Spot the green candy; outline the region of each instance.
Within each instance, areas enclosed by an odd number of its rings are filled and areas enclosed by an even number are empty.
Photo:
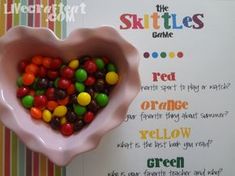
[[[73,105],[74,111],[78,116],[81,116],[85,114],[86,112],[86,107],[78,105]]]
[[[37,81],[38,83],[38,78],[36,77],[33,83],[30,87],[31,87],[35,90],[38,90],[38,86]]]
[[[82,83],[76,82],[75,84],[75,88],[80,94],[80,92],[84,92],[85,90],[85,85]]]
[[[97,58],[95,62],[99,70],[102,70],[104,68],[105,64],[103,60],[99,58]]]
[[[57,89],[58,87],[58,82],[60,78],[56,78],[54,82],[54,85]]]
[[[43,95],[45,92],[45,90],[41,89],[37,90],[36,90],[35,94],[38,95]]]
[[[107,105],[109,101],[109,97],[105,94],[104,93],[100,93],[96,95],[95,98],[96,101],[99,106],[103,107]]]
[[[23,86],[22,76],[21,76],[17,78],[17,86],[19,87]]]
[[[115,65],[111,63],[107,65],[107,68],[108,72],[117,72],[117,69]]]
[[[23,97],[21,101],[22,101],[23,106],[26,108],[31,108],[33,106],[34,102],[34,97],[30,95],[27,95]]]
[[[75,77],[78,82],[84,82],[87,78],[87,72],[83,69],[77,69],[75,73]]]

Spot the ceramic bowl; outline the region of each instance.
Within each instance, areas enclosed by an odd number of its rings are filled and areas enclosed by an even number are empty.
[[[139,91],[140,87],[140,81],[138,71],[139,56],[137,50],[129,43],[120,36],[116,30],[110,27],[103,27],[92,29],[79,29],[75,30],[64,40],[58,39],[53,32],[48,29],[42,28],[33,28],[20,26],[10,29],[0,40],[0,119],[4,125],[14,131],[27,147],[34,151],[39,152],[45,155],[53,162],[58,165],[65,165],[72,160],[72,158],[81,153],[94,149],[98,144],[102,136],[115,127],[117,127],[126,117],[128,107]],[[98,56],[107,56],[117,65],[119,72],[120,80],[111,93],[109,104],[97,114],[93,122],[79,132],[69,137],[65,137],[56,131],[52,130],[50,126],[39,120],[35,120],[30,117],[29,111],[23,108],[16,96],[16,80],[19,75],[17,71],[17,65],[20,60],[30,58],[35,55],[40,55],[63,58],[66,61],[85,55]]]

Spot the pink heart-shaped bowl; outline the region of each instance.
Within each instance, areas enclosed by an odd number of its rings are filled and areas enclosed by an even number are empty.
[[[45,28],[32,28],[20,26],[10,29],[0,40],[0,120],[9,128],[14,131],[25,144],[32,150],[44,154],[57,165],[65,165],[77,155],[95,148],[98,144],[102,136],[115,127],[116,127],[125,119],[128,107],[140,90],[140,81],[138,71],[139,56],[137,50],[129,43],[120,36],[116,30],[110,27],[103,27],[92,29],[78,29],[72,32],[65,40],[61,40],[56,37],[53,32]],[[68,137],[64,137],[60,134],[41,121],[38,121],[31,118],[28,111],[23,108],[16,96],[16,81],[18,76],[17,65],[20,60],[30,58],[35,55],[39,55],[62,58],[66,61],[86,55],[97,56],[106,56],[112,60],[118,67],[120,78],[119,82],[111,92],[109,104],[97,114],[93,122],[78,133]]]

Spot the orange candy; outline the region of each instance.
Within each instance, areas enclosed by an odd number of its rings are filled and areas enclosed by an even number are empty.
[[[57,100],[57,102],[61,105],[67,105],[69,102],[69,97],[68,96],[66,97],[65,98],[61,100]]]
[[[59,104],[55,101],[48,101],[47,104],[47,109],[51,111],[52,112],[58,105]]]
[[[42,117],[42,112],[39,108],[33,107],[30,109],[30,112],[31,116],[35,119],[41,119]]]
[[[27,65],[25,69],[26,74],[27,73],[31,73],[35,75],[37,74],[38,70],[38,66],[36,64],[32,63],[32,64]]]
[[[29,85],[30,85],[34,82],[35,78],[34,74],[30,73],[26,73],[24,74],[23,74],[22,78],[23,84],[28,86]]]
[[[52,59],[48,57],[44,57],[42,61],[42,65],[47,68],[50,68],[50,65],[52,61]]]
[[[37,65],[41,65],[42,63],[43,57],[41,56],[35,56],[32,58],[32,62]]]

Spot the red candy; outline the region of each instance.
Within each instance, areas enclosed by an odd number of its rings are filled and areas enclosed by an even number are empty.
[[[60,130],[63,135],[68,136],[72,135],[73,133],[73,125],[69,123],[64,123],[66,124],[62,125]]]
[[[109,59],[106,57],[104,57],[102,58],[105,64],[108,64],[109,63]]]
[[[66,92],[67,90],[68,95],[73,95],[71,94],[75,93],[75,88],[74,84],[72,84],[67,88]]]
[[[30,90],[28,94],[28,95],[35,96],[35,91],[31,89]]]
[[[27,87],[20,87],[19,89],[18,87],[17,93],[17,97],[20,98],[24,97],[26,95],[30,92],[30,89]]]
[[[89,73],[93,73],[97,71],[97,65],[95,64],[96,63],[90,60],[89,60],[87,61],[86,61],[84,65],[84,69]]]
[[[90,76],[89,76],[84,83],[86,84],[84,85],[91,86],[96,82],[94,81],[96,81],[94,77]]]
[[[94,113],[89,111],[85,114],[84,118],[84,122],[87,123],[89,123],[93,121],[94,117]]]
[[[68,79],[69,79],[73,78],[74,74],[74,70],[71,68],[66,66],[62,68],[60,73],[61,77]]]
[[[58,81],[58,87],[62,89],[66,89],[71,85],[71,81],[67,79],[63,78],[60,78]]]
[[[50,68],[51,63],[52,59],[48,57],[44,57],[42,61],[42,65],[46,68]]]
[[[50,69],[54,69],[53,70],[60,68],[60,67],[62,64],[62,60],[58,58],[54,58],[56,59],[52,59],[50,65]]]
[[[48,69],[47,75],[49,79],[54,80],[58,77],[59,73],[57,71],[49,70]]]
[[[41,65],[42,63],[43,57],[41,56],[34,56],[32,59],[32,63],[36,64],[37,65]]]
[[[47,74],[47,69],[45,67],[41,66],[40,66],[38,70],[38,74],[37,75],[42,78],[43,76],[44,78]]]
[[[29,61],[27,60],[22,60],[18,65],[18,70],[21,74],[22,73],[24,72],[26,67],[29,63]]]
[[[45,94],[48,100],[55,100],[55,88],[49,88],[47,89]]]
[[[46,96],[42,95],[37,95],[39,96],[35,96],[34,99],[34,106],[40,109],[41,109],[45,108],[47,104],[47,100]]]

